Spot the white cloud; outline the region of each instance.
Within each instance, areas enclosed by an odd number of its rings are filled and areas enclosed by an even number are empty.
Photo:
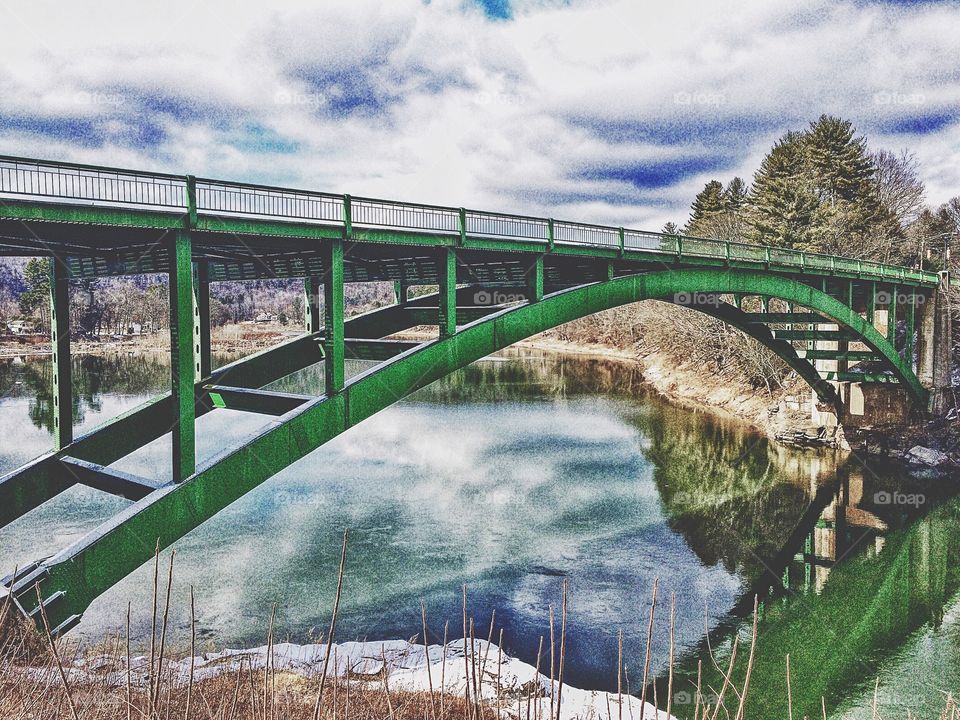
[[[956,32],[960,11],[955,5],[923,4],[906,9],[883,3],[777,3],[755,0],[709,4],[680,0],[654,7],[628,0],[593,3],[515,3],[512,21],[491,22],[479,11],[465,12],[460,0],[322,3],[299,1],[271,7],[222,2],[172,2],[161,5],[32,3],[5,7],[6,29],[0,49],[0,152],[124,165],[450,204],[492,208],[654,228],[669,219],[683,221],[693,195],[709,178],[749,177],[774,138],[827,112],[851,118],[876,146],[915,149],[934,204],[956,194],[960,181],[958,109],[960,62]]]

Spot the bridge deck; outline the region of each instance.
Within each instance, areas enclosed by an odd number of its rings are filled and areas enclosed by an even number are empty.
[[[509,214],[351,196],[208,179],[0,156],[0,255],[57,255],[65,258],[73,276],[169,272],[166,234],[190,227],[195,260],[208,260],[210,281],[322,275],[324,271],[320,244],[324,239],[345,238],[350,241],[344,270],[346,282],[395,280],[409,284],[437,284],[436,248],[458,247],[458,281],[508,285],[522,283],[533,256],[545,255],[545,283],[555,286],[569,286],[606,278],[612,261],[614,274],[630,274],[644,268],[670,266],[760,269],[814,279],[823,277],[858,278],[935,288],[938,274],[874,262],[772,247]]]

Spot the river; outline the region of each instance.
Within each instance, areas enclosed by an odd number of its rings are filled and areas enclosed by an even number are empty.
[[[182,648],[189,623],[188,587],[194,586],[201,643],[211,647],[262,644],[273,605],[279,637],[302,643],[320,636],[329,621],[343,530],[351,529],[338,639],[410,638],[420,632],[420,600],[425,601],[433,641],[441,640],[445,621],[458,638],[464,582],[478,635],[486,636],[493,612],[507,652],[533,664],[553,606],[558,616],[563,578],[570,582],[566,680],[579,688],[616,689],[617,635],[622,630],[629,687],[639,690],[650,593],[657,579],[660,598],[652,661],[659,698],[665,697],[670,597],[676,595],[675,713],[683,716],[701,662],[705,688],[721,688],[711,654],[725,668],[734,635],[740,636],[738,673],[744,673],[754,592],[761,592],[759,630],[749,704],[751,717],[786,717],[785,654],[790,653],[795,717],[819,715],[822,694],[831,717],[869,717],[876,677],[882,714],[934,716],[943,706],[942,690],[960,690],[960,506],[941,477],[914,478],[826,451],[801,451],[778,446],[736,421],[671,404],[647,392],[637,367],[624,362],[515,349],[474,364],[368,420],[282,472],[176,543],[173,635]],[[86,429],[163,391],[168,373],[162,353],[74,357],[76,426]],[[56,551],[97,526],[128,502],[77,486],[0,531],[0,565],[6,570]],[[0,473],[50,448],[49,362],[38,358],[0,361]],[[73,636],[96,640],[118,630],[131,603],[135,641],[149,635],[153,568],[145,565],[92,604]],[[221,409],[198,422],[198,455],[203,459],[257,430],[268,418]],[[127,471],[160,477],[168,461],[169,441],[160,440],[116,464]],[[278,389],[304,392],[322,386],[320,372],[310,369],[275,384]],[[354,362],[350,375],[367,367]]]

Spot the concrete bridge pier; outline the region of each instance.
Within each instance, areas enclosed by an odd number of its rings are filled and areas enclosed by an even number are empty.
[[[949,281],[949,273],[941,273],[939,288],[926,297],[924,302],[919,308],[920,317],[917,327],[917,377],[930,392],[928,411],[934,415],[942,415],[956,405],[951,383],[952,339],[951,307],[948,295]]]
[[[926,293],[909,290],[895,285],[868,298],[863,316],[897,348],[901,356],[913,367],[920,382],[931,393],[926,411],[935,416],[944,414],[957,405],[951,385],[952,332],[950,302],[947,293],[950,278],[944,273],[937,289]],[[818,425],[832,427],[839,423],[845,427],[852,428],[901,422],[916,408],[908,392],[900,385],[890,383],[841,381],[832,383],[837,390],[838,408],[819,402],[815,393],[811,393],[811,420]],[[822,374],[841,373],[846,369],[844,361],[818,359],[815,364]],[[811,344],[818,350],[835,350],[842,353],[850,343],[817,341]],[[896,335],[897,320],[903,321],[905,332],[898,346]],[[838,329],[836,325],[818,324],[816,330],[832,331]]]

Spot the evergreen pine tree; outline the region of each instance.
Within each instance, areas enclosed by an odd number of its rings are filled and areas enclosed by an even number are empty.
[[[805,145],[807,161],[818,199],[818,206],[812,218],[811,246],[819,251],[860,257],[866,250],[867,235],[886,236],[896,231],[893,225],[895,219],[881,208],[878,189],[874,179],[875,167],[866,147],[864,137],[856,137],[852,122],[823,114],[807,131]]]
[[[724,191],[724,196],[727,210],[734,212],[739,212],[743,207],[746,201],[748,193],[748,189],[745,182],[739,177],[734,177],[728,184]]]
[[[710,180],[695,198],[691,207],[691,218],[688,224],[688,231],[714,214],[723,212],[727,206],[722,183],[716,180]]]
[[[781,137],[763,160],[755,176],[748,198],[748,221],[751,227],[751,238],[758,243],[791,247],[806,247],[811,241],[810,223],[818,201],[810,185],[805,162],[805,136],[801,133],[792,131]]]

